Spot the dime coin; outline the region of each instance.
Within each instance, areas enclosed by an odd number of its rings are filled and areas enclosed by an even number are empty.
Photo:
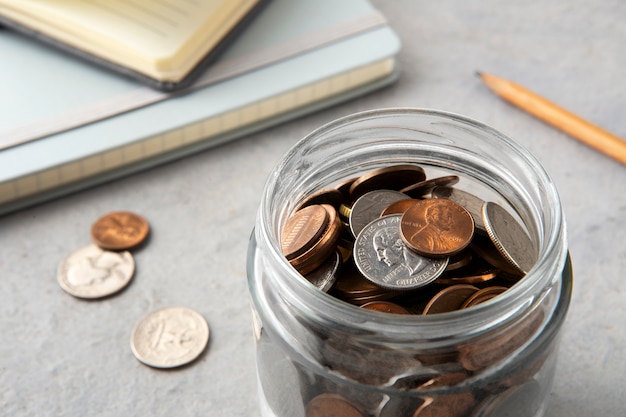
[[[104,250],[94,244],[90,244],[73,252],[63,259],[59,266],[57,274],[58,283],[68,293],[76,297],[90,299],[101,298],[118,292],[128,285],[134,275],[135,265],[133,255],[129,252],[116,252]]]
[[[437,187],[444,186],[450,186],[455,184],[459,182],[460,178],[455,175],[451,175],[447,176],[439,177],[426,180],[422,181],[411,185],[400,190],[402,192],[413,198],[419,198],[430,195],[433,189]]]
[[[349,222],[352,233],[356,237],[363,228],[369,223],[380,216],[382,211],[391,204],[398,201],[407,199],[407,196],[397,191],[389,190],[377,190],[366,193],[355,201],[349,213]]]
[[[380,287],[397,290],[410,290],[422,287],[434,281],[446,268],[448,258],[441,258],[437,259],[421,256],[407,248],[400,237],[400,223],[401,215],[391,215],[374,220],[363,229],[356,238],[353,251],[354,260],[357,267],[364,277]]]
[[[425,200],[417,200],[415,204],[405,211],[400,224],[401,236],[406,245],[416,252],[425,256],[441,257],[456,254],[470,244],[473,235],[474,223],[470,214],[465,208],[451,200],[439,199],[429,199]]]
[[[149,225],[145,218],[135,213],[124,211],[110,213],[100,218],[92,225],[91,232],[92,239],[99,247],[109,250],[126,250],[137,246],[145,240],[149,232]]]
[[[458,284],[446,288],[442,290],[433,297],[426,306],[421,314],[426,315],[440,313],[444,313],[459,310],[465,301],[474,293],[479,290],[477,287],[466,284]]]
[[[520,224],[508,211],[498,204],[491,202],[487,202],[483,205],[482,212],[482,216],[487,232],[497,249],[507,261],[521,272],[525,274],[530,270],[536,261],[536,255],[533,243],[524,229]]]
[[[378,190],[382,189],[399,190],[413,184],[423,181],[426,177],[424,169],[416,165],[404,164],[400,164],[376,169],[365,174],[357,178],[350,186],[350,197],[354,200],[366,193],[370,191]]]
[[[404,308],[397,304],[391,302],[381,301],[374,301],[363,304],[359,307],[370,310],[377,311],[394,314],[410,314],[410,312]]]
[[[207,345],[209,338],[209,328],[205,319],[198,313],[188,308],[182,307],[168,307],[151,312],[138,322],[132,333],[131,340],[131,349],[136,358],[146,365],[157,368],[171,368],[181,366],[193,361],[203,352]]]
[[[329,221],[329,215],[327,210],[321,205],[310,205],[298,211],[289,218],[282,231],[281,238],[281,249],[286,258],[290,260],[300,255],[310,248],[319,238],[325,230]]]
[[[468,308],[479,304],[489,300],[493,298],[507,290],[507,287],[497,286],[493,286],[491,287],[487,287],[480,290],[471,295],[463,304],[460,309]]]
[[[338,394],[324,393],[313,398],[306,406],[306,417],[363,417],[363,414],[352,403],[342,396]]]

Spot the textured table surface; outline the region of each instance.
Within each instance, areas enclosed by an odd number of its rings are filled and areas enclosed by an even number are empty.
[[[401,74],[397,84],[372,94],[178,161],[0,218],[0,416],[258,416],[252,330],[245,272],[246,250],[263,184],[278,158],[301,137],[322,124],[355,111],[384,107],[407,106],[427,107],[464,114],[488,124],[519,141],[541,160],[557,185],[567,215],[570,247],[574,262],[575,282],[572,306],[564,327],[558,368],[548,413],[551,417],[623,415],[625,406],[620,392],[626,384],[626,187],[626,168],[493,96],[474,74],[478,69],[516,81],[626,139],[626,46],[626,3],[621,0],[473,1],[374,1],[404,42],[399,58]],[[143,214],[153,226],[150,241],[134,254],[138,270],[131,285],[119,295],[97,302],[81,301],[63,292],[55,280],[59,260],[75,249],[90,242],[89,230],[93,221],[105,213],[125,209]],[[128,340],[134,323],[148,312],[171,304],[191,307],[205,316],[212,330],[208,350],[194,365],[171,371],[159,371],[143,365],[133,357]]]

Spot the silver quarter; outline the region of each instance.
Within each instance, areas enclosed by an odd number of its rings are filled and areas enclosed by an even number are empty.
[[[355,264],[364,277],[373,283],[384,288],[398,290],[410,290],[422,287],[432,282],[444,272],[448,262],[448,258],[435,259],[419,255],[406,247],[401,238],[399,225],[402,215],[388,215],[375,220],[370,223],[360,232],[355,241],[353,253]]]
[[[354,203],[350,211],[349,224],[354,237],[356,237],[365,226],[375,219],[379,218],[383,210],[396,201],[408,199],[411,198],[398,191],[381,189],[369,192],[358,198]]]
[[[527,233],[517,220],[505,209],[501,206],[492,202],[487,202],[483,205],[482,216],[485,227],[490,238],[502,256],[513,266],[523,273],[527,273],[532,267],[536,261],[536,252],[534,244]]]
[[[116,293],[126,287],[132,279],[135,269],[135,263],[132,255],[129,251],[118,252],[103,250],[94,244],[90,244],[74,251],[61,261],[57,274],[58,284],[68,293],[76,297],[88,299],[101,298]]]
[[[139,321],[132,332],[131,341],[131,349],[136,358],[146,365],[157,368],[171,368],[181,366],[189,363],[196,359],[206,348],[209,338],[209,327],[203,316],[193,310],[183,307],[167,307],[152,312]]]

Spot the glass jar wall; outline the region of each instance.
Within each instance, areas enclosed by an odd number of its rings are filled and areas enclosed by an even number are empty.
[[[556,365],[559,329],[565,318],[571,296],[572,272],[568,255],[565,222],[557,192],[548,175],[532,155],[510,139],[486,125],[455,114],[422,109],[399,108],[370,111],[344,117],[319,128],[296,144],[279,162],[268,179],[249,246],[248,281],[252,298],[262,415],[266,417],[285,417],[339,415],[346,417],[429,416],[543,416]],[[461,180],[454,187],[505,208],[524,226],[532,244],[526,249],[535,261],[522,278],[496,298],[463,310],[427,315],[402,315],[366,310],[318,289],[293,268],[282,253],[280,238],[283,227],[307,196],[381,167],[414,163],[433,176],[457,175]]]

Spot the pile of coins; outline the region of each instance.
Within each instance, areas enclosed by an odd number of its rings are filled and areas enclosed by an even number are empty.
[[[285,224],[281,237],[282,251],[291,265],[319,289],[349,303],[376,310],[405,314],[437,314],[467,308],[496,297],[524,276],[536,261],[534,245],[521,224],[504,207],[454,187],[460,177],[452,175],[427,179],[424,169],[415,165],[394,165],[375,170],[331,188],[316,192],[307,198]]]
[[[432,315],[467,309],[499,296],[524,277],[536,262],[537,249],[520,221],[504,207],[459,188],[460,176],[448,175],[427,178],[425,169],[417,165],[403,164],[380,168],[308,195],[284,224],[280,238],[282,252],[289,263],[319,290],[350,304],[388,314]],[[391,388],[414,394],[394,396],[361,389],[310,373],[305,367],[295,364],[300,373],[304,410],[307,417],[347,416],[354,417],[427,416],[450,417],[512,415],[521,417],[535,415],[540,386],[534,377],[550,354],[550,345],[479,387],[464,382],[506,358],[531,339],[545,320],[544,311],[538,308],[500,331],[482,336],[466,343],[431,351],[412,353],[354,342],[339,329],[319,329],[320,344],[318,353],[325,367],[351,381],[386,390]],[[447,386],[465,387],[447,391],[436,391]]]
[[[83,299],[100,299],[114,295],[128,286],[135,274],[135,259],[130,251],[144,244],[149,234],[150,228],[146,219],[138,214],[126,211],[107,213],[93,224],[91,230],[92,243],[75,250],[62,260],[57,271],[57,280],[63,290],[75,297]],[[170,368],[184,365],[194,360],[204,351],[209,339],[209,330],[207,322],[200,314],[190,309],[182,307],[168,307],[151,312],[137,323],[131,337],[131,349],[136,358],[144,364],[158,368]],[[184,337],[184,343],[170,343]]]

